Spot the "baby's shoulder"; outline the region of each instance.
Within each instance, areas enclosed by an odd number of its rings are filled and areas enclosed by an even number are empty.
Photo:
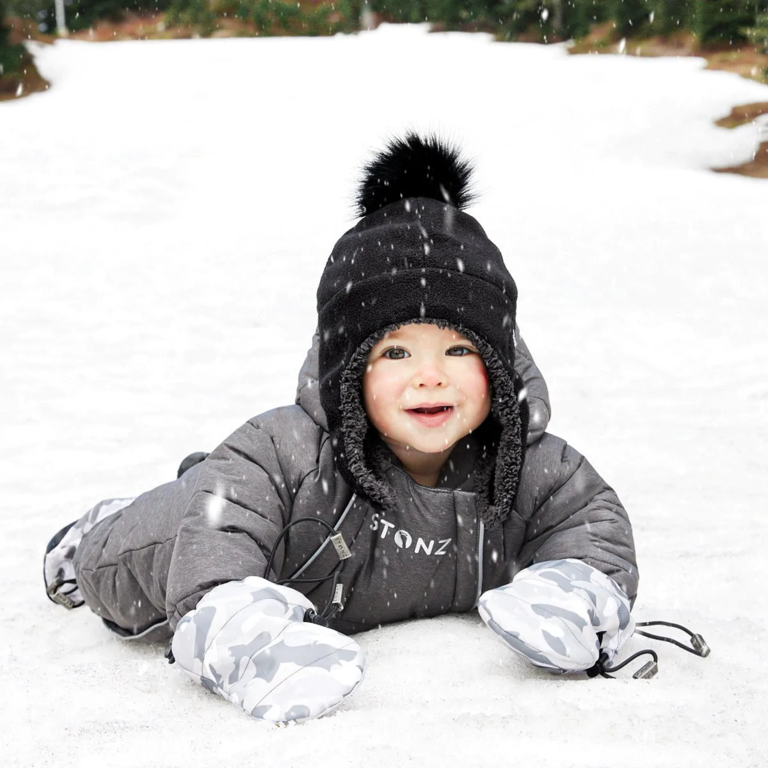
[[[263,434],[269,437],[278,455],[290,457],[294,462],[302,458],[315,462],[324,444],[328,439],[328,434],[298,405],[292,404],[271,410],[254,417],[248,421],[246,426],[257,429]]]
[[[206,464],[214,475],[210,481],[215,485],[220,482],[222,473],[231,480],[237,478],[247,484],[262,472],[266,472],[274,482],[289,488],[298,488],[307,476],[323,467],[333,465],[328,434],[307,415],[299,406],[290,405],[271,410],[249,419],[212,451]],[[255,467],[259,469],[254,476]]]
[[[515,505],[517,512],[524,517],[528,516],[544,502],[567,483],[579,469],[584,461],[584,457],[564,440],[545,431],[541,438],[527,448]]]
[[[557,465],[567,460],[570,453],[576,453],[572,447],[563,439],[548,432],[544,432],[541,438],[527,447],[525,454],[524,471],[533,472]]]

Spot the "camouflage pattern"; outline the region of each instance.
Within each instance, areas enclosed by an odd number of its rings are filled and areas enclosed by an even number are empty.
[[[72,525],[57,546],[44,556],[44,579],[47,591],[52,600],[68,608],[75,608],[83,605],[84,601],[75,579],[74,557],[82,538],[99,522],[121,510],[133,502],[135,498],[120,498],[101,501]]]
[[[539,563],[521,571],[510,584],[485,592],[479,600],[478,608],[482,620],[515,651],[529,659],[534,665],[557,672],[578,672],[591,668],[597,661],[601,650],[606,651],[610,662],[634,631],[634,621],[630,614],[630,603],[626,595],[610,577],[580,560],[566,559]]]
[[[177,663],[192,679],[235,704],[254,717],[276,723],[299,722],[329,714],[363,681],[365,670],[365,656],[355,641],[329,628],[304,622],[304,613],[314,605],[295,589],[274,584],[260,577],[249,577],[241,581],[233,581],[216,587],[179,621],[172,643],[172,650]]]

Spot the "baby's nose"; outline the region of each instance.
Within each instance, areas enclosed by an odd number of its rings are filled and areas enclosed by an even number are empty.
[[[447,382],[447,377],[444,370],[438,365],[431,364],[421,366],[415,377],[415,383],[419,388],[444,386]]]

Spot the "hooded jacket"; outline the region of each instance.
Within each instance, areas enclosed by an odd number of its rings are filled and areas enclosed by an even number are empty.
[[[517,289],[500,253],[475,219],[462,210],[470,167],[441,142],[411,135],[390,145],[368,166],[360,197],[362,219],[338,240],[327,262],[318,289],[319,355],[301,372],[299,403],[254,417],[177,481],[151,491],[85,533],[74,560],[77,582],[85,601],[114,628],[132,636],[169,632],[214,586],[255,576],[291,584],[323,610],[340,591],[343,608],[330,626],[343,632],[357,632],[395,621],[472,610],[482,592],[509,583],[517,572],[534,563],[572,558],[586,562],[612,578],[632,600],[638,584],[631,525],[615,493],[580,454],[549,433],[525,448],[529,415],[515,332]],[[361,400],[362,381],[370,350],[389,328],[422,321],[456,329],[473,343],[488,369],[492,412],[479,428],[455,444],[434,488],[417,485],[371,427]],[[329,531],[348,555],[341,567]]]
[[[178,622],[214,586],[258,574],[272,579],[323,578],[339,561],[325,528],[314,522],[296,524],[276,547],[279,534],[290,521],[306,517],[325,520],[340,532],[351,552],[341,575],[345,604],[331,626],[348,634],[400,620],[473,610],[480,592],[508,583],[518,571],[534,563],[570,557],[582,560],[611,576],[633,601],[638,577],[630,522],[617,496],[584,457],[559,438],[546,433],[527,449],[513,512],[502,525],[489,531],[478,519],[473,473],[479,447],[472,436],[458,443],[435,488],[417,485],[403,470],[392,453],[382,452],[383,471],[397,505],[385,512],[355,493],[335,469],[332,446],[317,387],[307,385],[306,366],[300,381],[299,403],[267,412],[248,421],[181,478],[143,494],[124,509],[99,523],[84,537],[74,558],[77,580],[86,603],[114,629],[126,636],[157,640],[169,637]],[[321,608],[329,601],[332,585],[330,581],[291,583]],[[274,548],[273,566],[267,574],[266,567]]]

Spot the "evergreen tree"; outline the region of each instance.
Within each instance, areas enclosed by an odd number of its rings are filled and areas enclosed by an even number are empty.
[[[586,36],[593,25],[603,22],[607,17],[605,0],[567,0],[566,11],[566,25],[569,37],[578,38]]]
[[[654,9],[655,16],[653,26],[654,31],[659,34],[666,35],[692,28],[695,16],[696,6],[696,0],[655,0]]]
[[[66,19],[68,29],[72,31],[87,29],[102,19],[118,20],[124,16],[126,12],[158,12],[167,11],[171,0],[69,0],[66,4]],[[11,13],[24,19],[34,19],[39,26],[40,31],[49,34],[56,34],[56,20],[54,0],[5,0]]]
[[[371,10],[380,14],[386,19],[399,23],[417,23],[425,21],[428,14],[427,2],[420,1],[400,0],[372,0],[368,3]]]
[[[0,0],[0,77],[7,77],[11,75],[20,74],[26,51],[21,44],[12,44],[10,40],[10,30],[6,23],[6,13],[5,0]]]
[[[631,36],[636,35],[647,26],[653,7],[649,5],[648,0],[610,0],[610,17],[615,21],[617,32],[623,36]]]
[[[748,38],[748,28],[754,26],[756,21],[755,0],[696,0],[694,24],[694,30],[702,43],[726,43],[731,44],[745,42]]]
[[[507,39],[536,39],[547,41],[585,37],[593,26],[609,20],[613,22],[619,35],[629,37],[657,34],[668,35],[680,31],[692,31],[705,43],[740,43],[751,38],[762,48],[766,46],[768,0],[365,0],[366,7],[379,14],[387,21],[417,23],[428,21],[448,29],[482,29],[492,31]],[[149,12],[168,11],[168,21],[196,27],[205,34],[215,30],[220,16],[234,17],[255,23],[259,34],[329,34],[358,28],[362,0],[248,0],[67,0],[67,25],[73,30],[88,28],[103,18],[118,18],[128,11]],[[55,32],[54,0],[0,0],[0,7],[17,16],[35,20],[44,32]],[[0,34],[0,62],[6,70],[19,60],[18,49],[11,53],[6,31]]]
[[[748,35],[750,39],[755,45],[758,51],[764,53],[768,53],[768,4],[766,4],[766,10],[761,10],[757,13],[754,26],[748,30]],[[765,74],[768,76],[768,69]]]
[[[542,30],[542,25],[547,23],[542,21],[542,11],[548,11],[539,0],[507,0],[500,5],[500,24],[503,35],[509,39],[515,39],[520,36],[535,30],[539,34],[546,34],[546,30]]]

